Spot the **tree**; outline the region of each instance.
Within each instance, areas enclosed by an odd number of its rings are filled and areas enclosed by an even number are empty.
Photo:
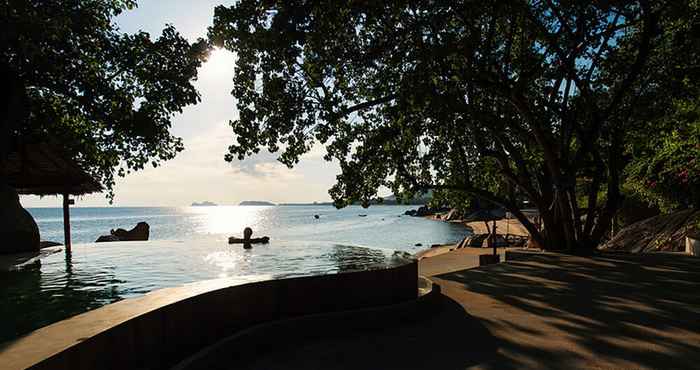
[[[192,83],[209,49],[208,43],[202,39],[192,44],[180,35],[173,26],[167,25],[158,38],[154,39],[146,32],[122,34],[112,21],[115,16],[136,6],[135,0],[70,0],[66,1],[8,0],[0,2],[0,67],[6,94],[0,109],[0,162],[22,142],[47,141],[60,143],[85,169],[105,186],[111,201],[115,174],[123,176],[130,171],[141,169],[150,162],[154,166],[174,157],[183,147],[181,140],[169,133],[172,115],[200,99]]]
[[[700,1],[677,2],[668,12],[668,16],[662,19],[664,26],[658,42],[658,50],[651,58],[645,73],[644,85],[651,86],[640,97],[633,117],[634,129],[629,131],[626,152],[631,161],[625,171],[624,187],[652,205],[666,211],[689,207],[700,208],[700,68],[700,40],[697,36],[700,32]]]
[[[329,7],[313,1],[271,1],[243,0],[230,7],[217,6],[209,40],[237,54],[233,92],[241,116],[230,124],[237,137],[225,159],[248,157],[264,145],[271,151],[283,150],[279,159],[290,167],[316,142],[327,144],[327,159],[337,159],[342,171],[330,193],[338,206],[373,198],[380,186],[388,186],[398,193],[431,189],[464,192],[507,208],[524,224],[536,242],[549,249],[590,250],[602,239],[620,202],[626,133],[635,101],[648,87],[640,84],[648,61],[656,50],[659,32],[668,3],[641,1],[598,2],[542,1],[462,1],[346,2]],[[520,211],[510,192],[496,192],[504,180],[538,207],[545,229],[539,230]],[[577,201],[582,195],[586,200],[581,207]],[[497,169],[497,176],[484,177]]]

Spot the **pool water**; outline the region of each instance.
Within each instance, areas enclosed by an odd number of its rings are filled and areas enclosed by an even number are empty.
[[[122,299],[141,295],[154,290],[208,279],[229,278],[242,283],[259,280],[336,273],[392,264],[395,251],[414,253],[429,247],[433,243],[457,242],[470,232],[462,226],[401,215],[409,208],[404,206],[350,207],[340,210],[324,206],[255,207],[222,206],[218,207],[127,208],[72,208],[72,226],[75,244],[71,254],[56,253],[27,264],[17,271],[0,273],[0,342],[10,340],[43,326]],[[139,220],[150,223],[150,242],[91,243],[100,235],[109,233],[110,228],[132,228]],[[35,217],[44,240],[62,240],[61,209],[29,209]],[[241,236],[244,226],[252,226],[255,237],[266,235],[271,237],[271,243],[246,250],[240,245],[227,245],[228,236]]]
[[[227,278],[240,283],[289,277],[338,273],[392,265],[401,258],[391,250],[345,245],[328,242],[292,241],[273,241],[267,245],[259,245],[244,250],[241,245],[228,245],[225,239],[205,238],[200,240],[101,243],[75,245],[70,256],[61,251],[22,266],[16,271],[0,273],[0,296],[2,300],[0,307],[0,341],[10,340],[35,329],[77,314],[126,298],[137,296],[154,290],[208,279]]]

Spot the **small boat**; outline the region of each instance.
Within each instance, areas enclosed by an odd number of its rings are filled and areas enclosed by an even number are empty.
[[[362,217],[367,217],[367,214],[360,214],[357,216]]]

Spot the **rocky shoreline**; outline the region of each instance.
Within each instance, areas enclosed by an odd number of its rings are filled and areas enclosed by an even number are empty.
[[[406,211],[405,215],[416,217],[422,217],[430,220],[462,224],[466,228],[473,233],[472,234],[455,243],[440,245],[434,245],[429,249],[416,253],[416,258],[420,259],[450,252],[458,249],[469,248],[489,248],[494,246],[499,247],[523,247],[527,245],[529,238],[529,234],[525,228],[517,219],[511,218],[507,218],[505,212],[503,212],[503,218],[487,222],[492,226],[487,227],[485,221],[470,221],[479,211],[467,215],[452,208],[432,208],[427,206],[423,206],[415,210]],[[496,229],[495,234],[489,242],[489,236],[494,225]]]

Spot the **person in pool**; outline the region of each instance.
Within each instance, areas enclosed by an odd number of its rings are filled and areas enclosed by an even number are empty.
[[[243,244],[244,249],[248,249],[252,248],[252,244],[265,244],[269,243],[270,238],[266,236],[259,238],[252,238],[253,231],[250,227],[246,227],[243,232],[243,238],[229,237],[229,244]]]

